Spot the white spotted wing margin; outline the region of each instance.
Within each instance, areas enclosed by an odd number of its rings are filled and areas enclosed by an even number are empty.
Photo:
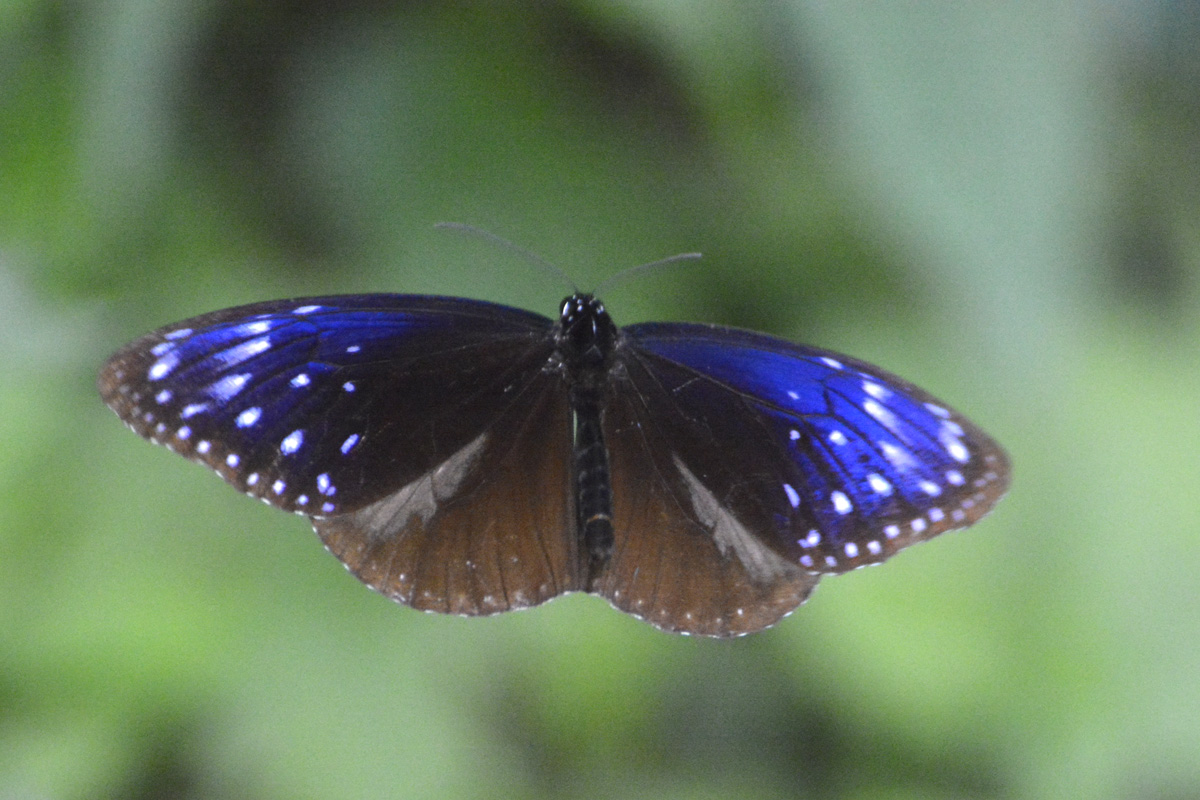
[[[171,325],[138,339],[112,356],[100,373],[97,386],[105,402],[139,435],[209,467],[234,487],[279,508],[306,515],[330,515],[356,510],[415,480],[480,435],[515,398],[515,390],[538,377],[551,353],[551,321],[538,315],[481,302],[422,296],[368,295],[275,301],[219,311]]]

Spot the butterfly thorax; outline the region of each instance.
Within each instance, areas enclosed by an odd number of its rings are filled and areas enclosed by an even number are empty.
[[[601,302],[593,296],[585,294],[575,294],[562,301],[557,339],[557,349],[567,367],[570,382],[588,385],[602,382],[616,345],[617,328]]]

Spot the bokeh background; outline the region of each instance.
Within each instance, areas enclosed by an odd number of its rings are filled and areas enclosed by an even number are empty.
[[[1195,2],[827,3],[714,0],[550,0],[539,2],[8,0],[0,5],[0,798],[661,798],[1114,798],[1184,800],[1200,796],[1200,9]],[[605,294],[617,322],[688,318],[751,327],[853,354],[902,374],[962,409],[1008,447],[1016,468],[1012,493],[985,522],[905,553],[883,567],[824,581],[808,604],[773,630],[733,642],[666,636],[586,595],[491,619],[436,618],[396,606],[359,585],[324,551],[304,522],[249,501],[197,467],[131,436],[97,399],[93,377],[108,353],[150,328],[215,308],[275,297],[362,291],[432,292],[484,298],[551,313],[570,288],[506,249],[431,227],[441,219],[477,224],[543,254],[586,288],[629,266],[696,249],[706,258],[636,277]]]

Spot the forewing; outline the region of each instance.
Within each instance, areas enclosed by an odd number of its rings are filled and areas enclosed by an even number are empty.
[[[1007,455],[989,436],[950,407],[910,383],[862,361],[750,332],[701,325],[646,324],[627,327],[620,351],[634,385],[644,397],[666,396],[675,413],[653,415],[677,463],[688,471],[722,511],[740,522],[758,544],[813,573],[838,573],[882,561],[907,546],[979,520],[1002,497],[1010,481]]]
[[[478,437],[522,389],[538,377],[551,351],[550,321],[535,314],[477,301],[400,295],[369,295],[276,301],[220,311],[162,328],[124,347],[107,362],[97,382],[104,400],[136,433],[206,465],[238,489],[278,507],[307,515],[325,516],[359,510],[419,478]]]

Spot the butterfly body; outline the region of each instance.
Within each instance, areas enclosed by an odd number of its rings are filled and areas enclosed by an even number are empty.
[[[359,579],[393,599],[423,610],[474,615],[532,606],[573,590],[593,593],[665,630],[716,636],[740,635],[771,625],[805,600],[822,576],[880,562],[912,543],[975,522],[1000,499],[1008,484],[1007,456],[984,432],[922,390],[865,362],[745,331],[698,324],[648,323],[618,328],[598,300],[583,294],[564,299],[558,320],[482,301],[408,295],[360,295],[276,301],[220,311],[160,329],[121,349],[104,367],[98,383],[103,398],[135,432],[211,468],[236,488],[280,508],[307,516],[326,545]]]

